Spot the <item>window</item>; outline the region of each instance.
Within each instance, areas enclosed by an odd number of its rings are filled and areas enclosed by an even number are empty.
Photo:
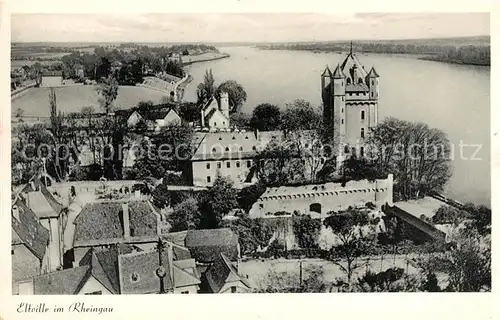
[[[213,148],[212,151],[212,153],[215,153],[216,152],[216,148]]]
[[[206,165],[206,169],[210,169],[210,163],[207,163]]]
[[[363,84],[363,82],[362,78],[359,78],[358,82],[359,84]]]
[[[360,156],[363,157],[364,157],[364,147],[360,147]]]
[[[365,132],[364,128],[361,128],[361,138],[364,138],[365,136]]]
[[[371,84],[374,85],[374,80],[373,81],[372,79]]]
[[[347,145],[345,146],[344,147],[344,153],[347,154],[349,153],[349,149]]]
[[[341,108],[341,113],[344,113],[344,108]]]
[[[365,112],[363,109],[361,112],[361,120],[365,120]]]
[[[14,250],[11,250],[11,255],[14,255]]]
[[[359,94],[360,93],[356,92],[356,96],[359,96]]]
[[[239,151],[243,151],[243,149],[240,145],[239,150]]]
[[[218,123],[214,122],[214,126],[217,126],[217,124]]]
[[[182,291],[181,294],[189,294],[189,291]]]
[[[251,148],[255,151],[256,150],[256,146],[254,146]]]
[[[210,183],[211,181],[211,177],[209,176],[207,176],[207,183]]]
[[[344,101],[344,96],[342,96],[342,101]]]
[[[85,295],[102,295],[102,291],[93,291],[95,292],[85,293]]]
[[[249,159],[247,162],[247,168],[250,168],[251,166],[251,162]]]
[[[140,278],[138,273],[137,272],[133,272],[130,276],[130,280],[133,282],[138,282]]]
[[[226,147],[225,150],[227,152],[229,152],[229,147]]]
[[[309,211],[314,212],[321,214],[321,204],[317,203],[314,203],[310,205]]]
[[[341,124],[344,124],[344,119],[341,119]]]
[[[238,160],[236,163],[236,167],[239,168],[240,167],[240,163]]]
[[[221,167],[221,162],[218,162],[217,164],[217,168],[220,169]]]
[[[218,140],[222,140],[222,137],[219,137]]]
[[[350,84],[351,83],[351,79],[349,78],[347,78],[347,84]]]
[[[261,202],[259,205],[259,208],[263,208],[264,206]]]
[[[234,137],[233,135],[232,140],[235,140],[235,136]]]
[[[232,286],[231,289],[231,293],[236,293],[237,291],[237,287],[236,286]]]
[[[223,125],[225,125],[225,122],[223,120]]]
[[[230,162],[228,162],[230,161],[226,162],[226,167],[229,168],[230,168]]]

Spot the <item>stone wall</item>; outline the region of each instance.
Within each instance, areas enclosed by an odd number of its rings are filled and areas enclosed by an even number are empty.
[[[250,217],[254,218],[261,217],[273,217],[272,213],[283,211],[291,213],[297,211],[304,214],[313,210],[319,219],[330,211],[334,211],[345,210],[350,207],[362,206],[369,202],[374,203],[379,208],[386,203],[392,204],[392,196],[393,176],[389,175],[387,179],[381,179],[371,182],[366,180],[358,181],[349,181],[343,187],[341,183],[330,183],[314,185],[295,186],[291,186],[272,188],[268,188],[252,207],[250,211]]]

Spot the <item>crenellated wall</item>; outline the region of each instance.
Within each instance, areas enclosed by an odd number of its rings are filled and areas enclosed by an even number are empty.
[[[369,202],[373,202],[377,207],[381,207],[384,203],[392,203],[392,194],[393,176],[389,175],[387,179],[381,179],[371,182],[367,180],[357,181],[349,181],[343,187],[341,183],[329,183],[318,185],[291,186],[272,188],[268,188],[252,207],[249,214],[251,218],[264,217],[275,217],[268,214],[283,211],[291,213],[298,211],[302,213],[310,213],[312,204],[319,217],[326,216],[326,212],[333,211],[345,210],[349,207],[361,206]],[[320,208],[320,212],[316,211]]]

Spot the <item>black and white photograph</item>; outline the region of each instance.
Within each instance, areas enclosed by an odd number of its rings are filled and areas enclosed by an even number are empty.
[[[247,294],[276,293],[490,292],[492,288],[491,247],[491,213],[490,12],[420,12],[326,13],[319,10],[309,13],[126,13],[108,14],[12,13],[10,53],[11,231],[1,231],[11,235],[11,295]],[[73,312],[86,306],[75,303]]]

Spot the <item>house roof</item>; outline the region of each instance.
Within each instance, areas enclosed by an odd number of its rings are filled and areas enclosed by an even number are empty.
[[[46,187],[38,181],[35,182],[37,190],[32,191],[31,185],[27,190],[31,190],[26,192],[24,196],[27,204],[39,218],[58,217],[62,211],[64,207],[61,203],[59,203]]]
[[[328,66],[327,65],[323,73],[322,74],[323,77],[327,76],[330,77],[332,76],[332,74]]]
[[[345,91],[348,92],[368,92],[369,90],[369,88],[363,83],[358,83],[356,84],[347,84],[346,87]]]
[[[14,204],[17,208],[17,214],[12,213],[12,227],[13,239],[12,237],[13,244],[24,244],[39,260],[43,259],[50,237],[49,232],[46,228],[41,225],[38,218],[34,212],[24,204],[24,202],[19,199],[17,199]]]
[[[213,293],[219,293],[223,286],[227,283],[236,282],[240,281],[242,283],[248,288],[250,288],[250,284],[244,277],[240,276],[236,268],[223,253],[220,253],[218,259],[211,265],[207,271],[206,275],[207,281]]]
[[[237,260],[239,255],[238,250],[238,237],[230,228],[223,228],[221,229],[190,230],[189,229],[186,239],[186,247],[190,250],[191,254],[198,262],[207,263],[215,261],[218,257],[220,253],[224,253],[230,260]]]
[[[379,77],[379,75],[375,69],[376,68],[372,67],[369,72],[368,75],[370,77]]]
[[[136,240],[150,238],[154,240],[158,234],[158,215],[149,201],[145,200],[130,200],[128,201],[108,201],[89,203],[86,204],[74,222],[75,226],[74,246],[82,246],[96,244],[100,242],[106,242],[117,243],[124,238],[123,211],[123,204],[128,203],[130,234],[130,240]]]
[[[350,52],[346,57],[342,63],[341,65],[341,69],[345,75],[351,76],[350,71],[354,65],[356,65],[358,72],[358,76],[364,79],[365,78],[367,74],[363,66],[354,53]]]
[[[254,157],[261,148],[261,144],[253,132],[218,132],[214,133],[204,133],[203,138],[197,146],[193,155],[192,160],[217,160],[231,158],[229,159],[250,158]]]
[[[178,232],[168,233],[165,238],[166,238],[166,240],[178,245],[179,246],[185,246],[185,240],[188,231],[186,230],[187,231],[182,231]]]
[[[92,274],[90,265],[86,265],[55,272],[40,275],[33,279],[34,290],[34,294],[39,295],[70,295],[77,294],[88,279]]]
[[[160,278],[157,276],[156,271],[158,269],[160,261],[160,254],[156,251],[150,251],[148,252],[144,252],[132,253],[119,256],[119,262],[120,290],[122,294],[137,294],[156,293],[160,292]],[[161,262],[166,274],[163,280],[165,290],[169,290],[173,288],[168,260],[168,254],[166,250],[161,253]]]
[[[346,77],[339,65],[337,64],[336,70],[335,68],[333,75],[331,76],[335,79],[345,78]]]

